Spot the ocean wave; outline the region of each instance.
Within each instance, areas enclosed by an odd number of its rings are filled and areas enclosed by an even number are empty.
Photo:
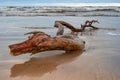
[[[120,7],[116,6],[81,6],[73,7],[71,6],[72,7],[63,6],[65,7],[61,6],[48,6],[32,7],[21,7],[23,6],[19,7],[14,7],[16,6],[12,7],[11,6],[9,7],[0,7],[0,16],[86,16],[84,15],[88,16],[120,16]],[[109,13],[113,13],[111,14],[109,14]],[[108,13],[107,15],[106,13],[107,13]],[[92,12],[92,15],[91,14]]]

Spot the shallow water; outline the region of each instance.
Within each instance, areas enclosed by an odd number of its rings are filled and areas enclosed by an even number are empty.
[[[0,78],[3,80],[55,80],[89,80],[119,80],[120,78],[120,51],[119,47],[120,43],[120,27],[119,25],[120,17],[72,17],[68,16],[48,17],[43,16],[45,17],[0,17],[0,71],[1,69]],[[64,20],[70,23],[76,27],[77,28],[79,28],[80,24],[83,24],[85,20],[91,20],[94,19],[98,19],[100,23],[101,24],[93,24],[93,25],[101,28],[101,29],[94,31],[89,31],[82,33],[82,35],[79,34],[79,37],[86,41],[85,51],[83,52],[76,52],[66,53],[63,51],[50,51],[44,52],[31,56],[29,56],[29,54],[20,55],[15,57],[10,55],[8,49],[8,45],[11,44],[15,43],[20,42],[27,39],[27,38],[28,37],[23,34],[30,31],[38,30],[43,31],[53,36],[55,35],[57,29],[53,27],[55,19],[56,20]],[[46,28],[41,28],[37,29],[25,28],[23,27],[48,27]],[[66,30],[66,33],[70,31]]]

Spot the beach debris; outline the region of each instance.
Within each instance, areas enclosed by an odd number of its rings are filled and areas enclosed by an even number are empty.
[[[93,29],[99,29],[99,28],[92,25],[94,23],[99,23],[98,20],[90,20],[92,21],[86,20],[85,24],[82,25],[81,23],[81,27],[82,31],[84,31],[86,27],[91,27]]]
[[[76,28],[72,25],[71,24],[64,21],[55,21],[54,27],[58,28],[60,26],[64,26],[68,28],[72,31],[72,33],[76,32],[80,32],[84,31],[86,27],[91,27],[93,29],[99,29],[99,28],[92,25],[94,23],[99,23],[98,20],[90,20],[92,21],[86,20],[88,21],[84,21],[86,22],[82,25],[81,23],[81,28],[80,29]]]
[[[72,25],[71,24],[64,21],[55,21],[54,27],[58,28],[58,27],[62,25],[63,26],[67,27],[69,29],[73,32],[81,32],[82,30],[83,29],[78,29],[76,28]]]
[[[56,37],[58,36],[54,37],[51,37],[45,34],[38,33],[36,34],[27,40],[23,42],[15,44],[9,45],[10,51],[10,53],[14,56],[15,56],[26,53],[30,53],[34,54],[39,52],[53,50],[61,50],[70,51],[83,50],[84,48],[85,43],[84,41],[79,39],[76,37],[75,39],[67,38],[66,38],[63,36],[59,37],[61,36]]]
[[[14,44],[8,46],[10,50],[10,53],[14,56],[15,56],[27,53],[35,54],[40,52],[53,50],[57,50],[72,51],[84,50],[85,45],[85,41],[81,40],[77,35],[78,34],[74,34],[74,32],[80,32],[85,31],[83,30],[87,27],[91,27],[95,29],[99,29],[97,28],[92,26],[92,23],[98,22],[94,20],[91,21],[87,21],[86,20],[85,25],[83,25],[82,29],[78,29],[73,26],[70,24],[64,21],[55,21],[55,25],[54,26],[58,28],[58,30],[56,36],[52,37],[49,35],[43,32],[39,31],[35,31],[26,33],[25,35],[30,34],[32,34],[32,36],[29,36],[29,38],[27,40],[20,43]],[[65,26],[70,29],[73,33],[63,35],[64,31],[64,27],[62,26]]]

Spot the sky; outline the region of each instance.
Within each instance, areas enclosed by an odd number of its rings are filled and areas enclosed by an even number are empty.
[[[54,4],[58,5],[59,3],[59,5],[62,4],[64,5],[69,4],[73,4],[86,3],[120,3],[120,0],[0,0],[0,6],[35,6],[46,5],[50,6],[48,5],[56,5]]]

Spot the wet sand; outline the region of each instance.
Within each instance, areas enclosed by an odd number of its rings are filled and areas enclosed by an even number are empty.
[[[120,78],[120,51],[119,47],[120,43],[120,30],[112,29],[111,28],[109,29],[105,28],[107,29],[102,29],[93,31],[89,31],[85,32],[81,35],[80,33],[79,36],[79,37],[86,41],[85,52],[77,51],[66,53],[63,51],[51,51],[43,52],[36,54],[32,56],[29,56],[29,54],[19,55],[21,56],[14,57],[10,55],[7,49],[8,44],[19,42],[24,40],[24,38],[7,40],[1,40],[0,45],[1,50],[0,51],[0,71],[1,69],[0,78],[2,80],[119,80]],[[3,51],[4,53],[4,54],[2,53]]]
[[[120,43],[118,42],[120,39],[116,36],[105,34],[108,31],[104,30],[96,30],[98,31],[94,31],[85,33],[84,32],[82,36],[79,37],[83,38],[86,42],[86,47],[84,52],[77,51],[73,52],[66,53],[63,51],[53,51],[43,52],[29,57],[31,58],[26,58],[29,60],[23,59],[19,60],[19,58],[18,58],[14,60],[1,60],[0,63],[0,67],[1,71],[0,75],[1,79],[6,80],[48,80],[89,80],[119,80],[120,78],[120,60],[119,47]]]

